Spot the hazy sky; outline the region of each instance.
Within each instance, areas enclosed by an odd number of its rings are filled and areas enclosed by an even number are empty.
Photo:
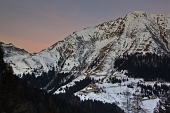
[[[12,43],[16,46],[20,48],[24,48],[26,50],[30,52],[38,52],[50,46],[60,40],[61,40],[73,32],[88,27],[93,27],[103,22],[116,19],[134,11],[145,11],[149,13],[157,14],[164,13],[170,15],[170,0],[0,0],[0,41],[7,43]]]

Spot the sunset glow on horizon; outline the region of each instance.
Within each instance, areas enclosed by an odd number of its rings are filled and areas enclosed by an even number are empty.
[[[164,13],[170,15],[170,0],[164,0],[163,1],[157,0],[139,0],[141,1],[133,0],[75,0],[49,0],[51,1],[43,0],[1,0],[0,3],[0,41],[6,43],[13,43],[17,47],[22,48],[32,53],[34,52],[38,52],[42,50],[63,39],[70,34],[75,31],[77,31],[87,27],[93,27],[97,25],[110,20],[114,20],[125,15],[134,11],[143,11],[154,14],[159,14]]]

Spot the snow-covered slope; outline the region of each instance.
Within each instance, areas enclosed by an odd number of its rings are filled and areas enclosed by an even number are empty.
[[[20,74],[31,72],[35,69],[40,71],[38,72],[47,71],[53,67],[55,67],[57,71],[80,71],[83,73],[93,73],[101,75],[111,74],[109,73],[112,72],[114,60],[117,57],[123,54],[127,53],[144,52],[142,53],[150,52],[160,54],[165,54],[169,55],[170,31],[170,16],[163,14],[158,15],[150,14],[144,12],[136,11],[129,14],[124,17],[119,18],[116,20],[106,22],[99,25],[93,28],[86,28],[82,30],[75,32],[67,37],[63,40],[58,42],[50,47],[36,54],[30,54],[24,51],[19,51],[16,49],[10,49],[16,47],[10,44],[9,45],[3,44],[2,45],[5,51],[5,58],[4,58],[6,62],[11,64],[15,73]],[[12,51],[11,53],[8,51]]]
[[[22,76],[23,73],[30,73],[34,72],[36,76],[40,76],[43,71],[47,72],[54,67],[55,71],[59,73],[64,72],[68,72],[75,73],[75,79],[69,83],[54,91],[54,94],[64,93],[66,92],[65,88],[74,86],[76,81],[80,81],[84,79],[88,76],[89,77],[97,80],[98,82],[91,84],[85,88],[79,91],[74,94],[79,97],[83,100],[89,99],[93,99],[98,100],[109,103],[116,103],[120,107],[126,111],[126,109],[123,105],[125,101],[123,93],[127,85],[131,83],[138,84],[136,83],[143,80],[139,79],[135,79],[131,78],[130,81],[124,82],[121,84],[113,84],[106,82],[109,77],[119,76],[120,78],[127,77],[124,72],[120,73],[114,69],[114,63],[116,59],[120,57],[124,54],[136,53],[137,52],[145,54],[146,53],[154,53],[158,55],[167,54],[165,55],[170,56],[170,16],[163,14],[156,15],[143,12],[139,11],[135,11],[123,17],[103,23],[91,28],[86,28],[82,30],[74,32],[61,41],[60,41],[36,54],[30,54],[24,50],[19,49],[11,44],[7,44],[1,43],[1,44],[5,53],[4,61],[8,63],[13,67],[14,73]],[[152,100],[148,99],[144,99],[143,102],[145,104],[144,108],[150,112],[152,112],[156,104],[159,99],[153,98]],[[139,88],[136,85],[134,89],[129,89],[132,95]],[[153,107],[148,105],[148,102],[153,103]],[[105,90],[101,92],[100,89]],[[134,96],[130,97],[134,99]],[[154,84],[152,83],[146,83],[149,84]],[[97,93],[93,93],[97,91]]]

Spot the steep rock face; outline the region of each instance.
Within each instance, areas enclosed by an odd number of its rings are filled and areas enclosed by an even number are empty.
[[[144,54],[147,52],[155,53],[160,55],[165,54],[169,56],[170,30],[170,16],[163,14],[158,15],[150,14],[144,12],[136,11],[129,14],[124,17],[118,18],[117,20],[109,21],[94,27],[95,28],[86,28],[82,30],[74,32],[74,33],[68,36],[63,40],[56,43],[50,47],[36,54],[30,54],[24,50],[21,50],[12,45],[1,44],[3,47],[5,52],[5,56],[4,60],[12,66],[15,73],[17,74],[30,73],[34,72],[35,69],[39,71],[36,72],[37,77],[42,71],[46,71],[46,72],[54,67],[59,72],[78,72],[90,74],[102,75],[106,75],[112,74],[114,70],[113,66],[115,58],[119,57],[124,54],[130,53],[141,52]]]

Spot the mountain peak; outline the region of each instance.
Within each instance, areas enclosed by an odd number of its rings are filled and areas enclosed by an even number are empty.
[[[78,85],[77,83],[87,79],[87,78],[94,79],[94,83],[86,87],[80,88],[79,91],[75,90],[74,94],[82,99],[82,100],[87,99],[98,100],[109,103],[115,103],[123,109],[125,101],[124,96],[124,90],[128,88],[128,84],[136,87],[130,88],[132,95],[136,92],[138,82],[143,82],[143,80],[138,78],[138,79],[131,78],[125,74],[128,72],[127,68],[133,68],[135,73],[140,73],[144,69],[148,70],[150,76],[150,71],[147,67],[143,68],[146,64],[152,70],[152,65],[158,69],[156,61],[158,57],[159,61],[162,66],[162,60],[159,59],[163,56],[170,56],[170,17],[161,14],[159,15],[150,14],[145,12],[139,11],[135,11],[130,13],[123,17],[100,24],[97,26],[89,28],[74,32],[61,41],[58,42],[36,54],[31,55],[27,52],[18,48],[11,44],[6,45],[6,44],[1,43],[4,51],[4,58],[5,62],[10,64],[16,74],[20,77],[24,74],[30,73],[32,76],[28,75],[28,79],[34,83],[37,83],[37,86],[43,89],[48,90],[55,94],[64,93],[68,91],[72,86],[71,91],[74,86]],[[41,74],[44,72],[50,72],[48,76]],[[155,107],[159,99],[154,99]],[[136,68],[133,67],[133,63],[139,67]],[[123,69],[118,71],[119,66]],[[150,100],[148,99],[144,99],[145,102]],[[167,62],[168,60],[164,59],[163,61]],[[60,84],[57,88],[56,84]],[[123,82],[120,81],[123,77]],[[148,108],[153,110],[155,108]],[[140,64],[144,62],[144,65]],[[38,81],[32,81],[33,79]],[[51,76],[52,72],[54,74]],[[152,76],[156,74],[151,74]],[[63,85],[59,88],[58,88],[61,85]],[[48,70],[52,70],[51,72]],[[103,91],[100,89],[104,89]],[[62,74],[65,73],[66,75]]]
[[[140,11],[133,11],[132,14],[146,14],[148,12]]]
[[[142,11],[135,11],[125,16],[117,19],[102,23],[95,27],[86,28],[82,30],[74,32],[63,40],[56,43],[50,47],[36,54],[28,55],[24,51],[24,57],[21,57],[23,52],[13,52],[19,49],[12,49],[11,55],[6,55],[5,59],[6,59],[7,63],[12,61],[14,65],[14,71],[22,73],[32,72],[36,69],[40,70],[40,72],[44,71],[48,71],[54,67],[59,71],[78,71],[82,70],[82,72],[87,73],[98,73],[102,72],[108,75],[112,69],[107,67],[115,61],[111,57],[115,58],[124,54],[128,54],[138,52],[146,53],[149,52],[159,54],[169,54],[170,35],[169,30],[170,32],[170,18],[159,17],[156,15],[154,16]],[[20,58],[16,60],[12,58],[15,54],[19,54]],[[96,60],[101,61],[97,65],[95,60]],[[4,54],[9,54],[8,52]],[[14,46],[10,44],[12,47]],[[6,50],[5,45],[4,48]],[[108,61],[111,63],[109,64]]]

